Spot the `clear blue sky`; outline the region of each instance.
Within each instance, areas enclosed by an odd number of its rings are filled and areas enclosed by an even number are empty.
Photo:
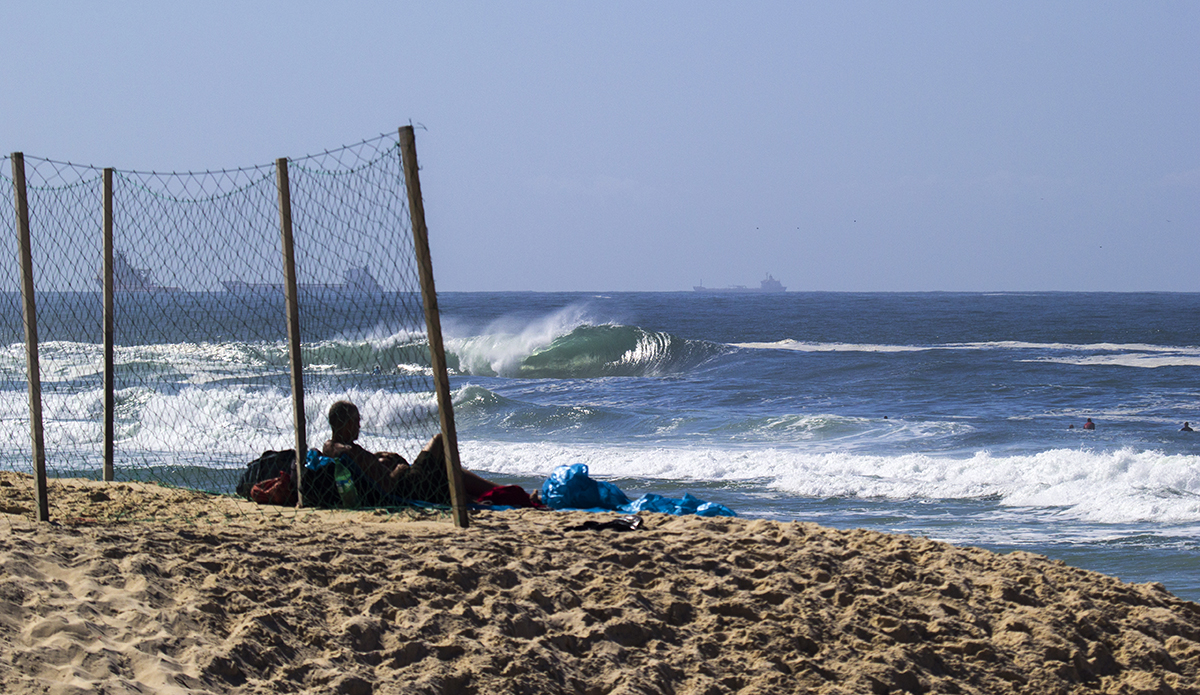
[[[42,157],[125,169],[177,171],[228,168],[305,155],[418,123],[418,148],[437,279],[440,290],[685,290],[694,285],[756,284],[768,271],[793,290],[909,291],[1138,290],[1200,291],[1200,3],[1194,2],[490,2],[44,2],[6,3],[0,49],[0,148]]]

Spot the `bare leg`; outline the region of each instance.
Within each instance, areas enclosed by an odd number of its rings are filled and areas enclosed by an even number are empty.
[[[475,499],[499,485],[485,479],[478,475],[463,468],[462,475],[464,490],[471,499]],[[432,457],[431,464],[445,467],[445,452],[442,434],[438,432],[423,449]]]
[[[474,499],[478,498],[489,491],[499,486],[498,485],[481,477],[474,473],[464,469],[462,472],[464,488],[468,495]]]

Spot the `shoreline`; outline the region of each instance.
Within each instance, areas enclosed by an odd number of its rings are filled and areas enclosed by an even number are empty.
[[[0,611],[0,689],[7,693],[116,691],[361,693],[876,692],[987,693],[1200,692],[1200,605],[1177,598],[1157,584],[1132,584],[1027,553],[998,554],[909,536],[825,528],[811,523],[644,514],[644,529],[627,532],[574,529],[605,514],[527,511],[472,513],[472,527],[459,531],[447,521],[414,521],[375,512],[269,511],[249,503],[149,485],[55,479],[54,514],[65,521],[39,525],[18,514],[26,494],[13,474],[0,474]],[[100,506],[175,514],[177,521],[101,523],[80,513]]]

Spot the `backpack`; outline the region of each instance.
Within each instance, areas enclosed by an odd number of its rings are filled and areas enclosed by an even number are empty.
[[[295,479],[296,454],[293,449],[281,451],[266,451],[257,459],[248,464],[239,481],[236,488],[236,493],[243,498],[252,499],[251,494],[254,486],[267,480],[278,478],[281,473],[288,473],[291,478]]]
[[[276,477],[259,482],[252,487],[250,497],[254,501],[260,504],[295,506],[298,501],[298,494],[290,473],[286,471]]]

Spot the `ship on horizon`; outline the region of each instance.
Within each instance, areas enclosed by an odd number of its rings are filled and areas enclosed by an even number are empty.
[[[777,280],[772,275],[768,273],[765,279],[761,281],[759,288],[753,288],[742,285],[738,285],[722,288],[707,288],[702,285],[693,286],[694,291],[701,293],[779,293],[786,292],[786,288]]]
[[[133,266],[122,251],[114,251],[112,272],[113,278],[113,290],[117,292],[149,293],[164,292],[169,293],[178,292],[180,288],[160,285],[156,283],[150,270]],[[96,275],[96,280],[100,287],[104,288],[104,280],[103,271]]]
[[[344,284],[301,283],[297,285],[297,291],[302,294],[334,295],[382,295],[384,291],[365,265],[360,268],[356,267],[348,270],[343,274]],[[227,292],[241,295],[264,296],[282,296],[284,291],[283,283],[255,283],[236,280],[226,280],[220,282]]]

